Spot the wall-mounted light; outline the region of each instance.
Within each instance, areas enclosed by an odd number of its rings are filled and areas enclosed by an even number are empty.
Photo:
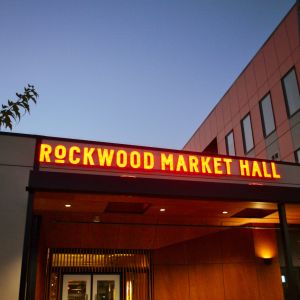
[[[164,208],[160,208],[160,212],[165,212],[167,210]]]
[[[66,209],[67,208],[70,208],[71,206],[71,204],[65,204]]]
[[[266,265],[271,265],[272,263],[272,258],[261,258],[263,259],[263,263]]]
[[[271,264],[274,257],[276,257],[277,253],[277,246],[276,235],[275,230],[269,229],[263,230],[265,229],[258,229],[253,231],[253,238],[254,242],[255,254],[257,257],[261,258],[263,262],[266,266]]]
[[[94,216],[93,221],[94,223],[98,223],[102,220],[100,220],[100,216]]]

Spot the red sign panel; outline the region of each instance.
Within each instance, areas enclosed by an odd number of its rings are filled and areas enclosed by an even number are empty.
[[[185,152],[166,150],[151,148],[141,148],[128,146],[97,144],[93,145],[87,144],[52,141],[45,141],[40,145],[39,154],[39,162],[41,166],[55,166],[67,168],[91,169],[101,171],[113,171],[144,173],[150,173],[171,175],[172,174],[191,176],[203,176],[212,175],[224,177],[234,176],[267,179],[280,179],[281,177],[275,162],[219,156],[210,156],[199,153]]]

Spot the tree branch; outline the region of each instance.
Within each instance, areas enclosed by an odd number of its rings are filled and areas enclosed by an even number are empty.
[[[27,113],[27,112],[30,113],[30,101],[34,102],[36,105],[37,99],[39,96],[35,89],[36,88],[32,85],[28,84],[28,86],[24,88],[24,94],[16,93],[16,96],[19,98],[15,101],[11,101],[13,100],[8,99],[7,105],[2,104],[2,108],[0,111],[0,130],[3,125],[5,128],[9,128],[12,129],[12,122],[15,121],[19,121],[21,118],[21,112],[23,112],[22,116],[23,115]]]

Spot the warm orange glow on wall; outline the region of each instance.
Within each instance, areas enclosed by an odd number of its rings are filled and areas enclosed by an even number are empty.
[[[256,256],[264,259],[268,259],[273,258],[277,256],[277,247],[276,234],[275,230],[267,230],[261,229],[263,230],[254,230],[253,233],[254,244],[255,250],[255,254]]]
[[[132,300],[133,292],[132,281],[126,281],[126,300]]]
[[[103,171],[112,170],[139,172],[153,172],[163,174],[175,174],[192,176],[243,177],[258,179],[280,179],[282,175],[278,172],[277,165],[273,162],[261,161],[250,159],[235,159],[228,157],[217,157],[194,153],[183,152],[159,149],[144,149],[136,147],[113,145],[89,144],[84,144],[68,142],[47,141],[47,143],[41,143],[39,151],[39,159],[40,165],[51,165],[62,166],[65,168],[71,167],[82,168],[91,168]]]

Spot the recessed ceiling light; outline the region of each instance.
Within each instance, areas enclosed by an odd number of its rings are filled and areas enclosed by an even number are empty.
[[[71,206],[71,204],[65,204],[66,209],[67,208],[70,208]]]
[[[222,211],[222,214],[228,214],[228,211]]]
[[[160,212],[165,212],[167,210],[164,208],[160,208]]]
[[[95,216],[93,219],[94,224],[95,223],[99,223],[101,220],[100,221],[100,216]]]

